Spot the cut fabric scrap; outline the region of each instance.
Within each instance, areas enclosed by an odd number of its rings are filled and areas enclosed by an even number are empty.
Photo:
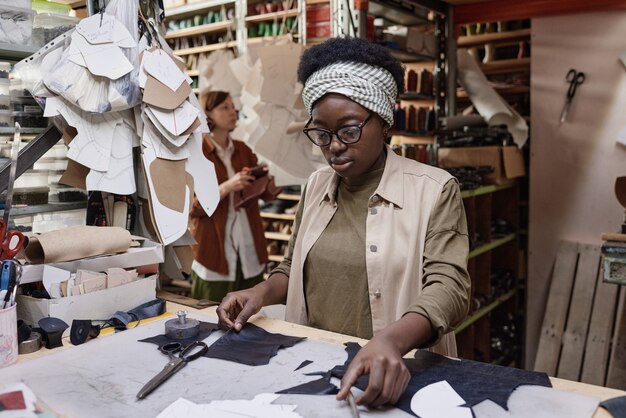
[[[411,409],[415,414],[421,418],[436,418],[445,416],[447,418],[472,418],[472,412],[470,408],[461,406],[465,404],[465,402],[446,381],[440,381],[426,386],[415,393],[411,400]]]
[[[621,396],[606,400],[600,403],[600,406],[610,412],[613,418],[626,418],[626,396]]]
[[[599,399],[592,397],[539,386],[531,386],[523,385],[514,390],[504,408],[489,400],[484,401],[471,407],[476,418],[523,418],[527,417],[540,418],[591,418],[598,406]]]
[[[207,357],[231,361],[251,366],[255,366],[268,364],[271,358],[276,355],[279,349],[291,347],[304,339],[303,337],[296,337],[270,333],[251,323],[246,323],[240,332],[236,332],[232,329],[226,332],[223,336],[210,346],[205,356]]]
[[[239,418],[243,417],[254,418],[302,418],[302,416],[294,412],[298,405],[284,405],[271,403],[275,398],[269,397],[265,394],[261,394],[256,396],[253,400],[228,400],[214,401],[208,404],[197,404],[182,398],[180,398],[169,406],[156,417],[159,418],[201,418],[212,416],[223,418]]]

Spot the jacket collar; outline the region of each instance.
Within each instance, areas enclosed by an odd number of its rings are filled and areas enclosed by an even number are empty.
[[[395,154],[387,144],[386,147],[386,159],[382,177],[380,182],[373,196],[378,196],[384,200],[400,208],[403,208],[403,175],[404,171],[400,159],[404,158]],[[333,205],[336,205],[336,195],[341,177],[333,171],[325,192],[320,203],[327,201]]]

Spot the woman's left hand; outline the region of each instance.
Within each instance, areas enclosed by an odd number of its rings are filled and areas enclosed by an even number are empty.
[[[402,354],[393,342],[381,334],[376,336],[359,351],[348,368],[341,382],[341,388],[337,396],[337,400],[343,400],[347,398],[348,393],[360,375],[369,374],[369,384],[362,396],[355,400],[357,404],[375,408],[387,404],[395,404],[404,392],[410,380],[410,373],[402,358]]]

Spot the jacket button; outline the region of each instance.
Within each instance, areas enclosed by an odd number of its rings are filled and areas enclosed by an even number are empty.
[[[371,208],[370,210],[370,214],[372,215],[376,215],[377,213],[377,209],[375,208]]]
[[[377,289],[374,293],[374,297],[377,299],[379,299],[381,297],[381,293],[380,289]]]
[[[375,245],[371,245],[370,247],[370,251],[374,253],[377,252],[377,246]]]
[[[371,200],[373,202],[378,202],[380,199],[378,195],[376,195],[372,197]]]

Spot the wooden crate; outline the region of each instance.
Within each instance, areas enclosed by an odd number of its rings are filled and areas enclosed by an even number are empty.
[[[619,306],[616,311],[619,286],[604,283],[602,279],[600,246],[562,241],[557,253],[534,369],[561,378],[620,389],[626,389],[626,326],[624,297],[626,292],[622,292]]]

